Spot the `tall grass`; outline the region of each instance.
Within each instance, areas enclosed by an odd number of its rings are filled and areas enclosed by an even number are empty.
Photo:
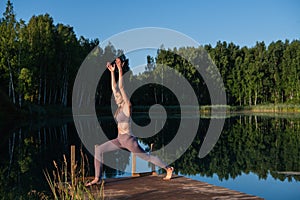
[[[44,174],[52,193],[54,199],[57,200],[78,200],[89,199],[93,200],[104,199],[104,180],[99,189],[97,186],[97,189],[92,191],[84,185],[85,177],[85,157],[81,150],[81,162],[80,167],[76,164],[68,169],[68,163],[65,155],[63,156],[64,160],[60,169],[55,161],[53,161],[55,169],[53,170],[51,176],[48,170],[44,170]],[[72,167],[75,173],[76,174],[72,174]],[[67,170],[70,169],[70,171]]]

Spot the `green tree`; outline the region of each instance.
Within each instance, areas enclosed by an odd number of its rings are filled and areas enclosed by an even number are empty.
[[[47,14],[43,15],[33,16],[30,20],[28,24],[29,44],[29,50],[31,58],[30,57],[32,67],[36,76],[35,84],[37,87],[37,104],[46,104],[47,98],[47,91],[50,84],[48,77],[48,72],[50,67],[54,66],[55,56],[55,31],[53,23],[53,19]]]
[[[67,106],[68,99],[68,95],[70,91],[69,89],[70,79],[70,75],[75,76],[75,72],[79,67],[79,63],[76,58],[78,57],[79,45],[75,34],[72,27],[63,25],[64,24],[58,24],[55,29],[56,33],[55,48],[56,52],[55,53],[56,61],[55,66],[51,67],[54,68],[48,72],[52,74],[48,77],[57,84],[53,87],[49,89],[49,104],[53,102],[53,103],[57,104],[59,103],[65,106]]]
[[[8,87],[8,93],[14,104],[16,103],[16,96],[15,92],[16,86],[16,74],[18,70],[17,54],[18,50],[16,40],[17,42],[17,27],[18,23],[16,20],[14,11],[12,3],[8,0],[6,5],[6,9],[3,14],[4,18],[1,20],[0,29],[1,34],[0,51],[1,60],[0,61],[0,69],[3,73],[4,84]]]
[[[266,67],[265,62],[266,47],[264,43],[264,42],[259,43],[258,41],[253,49],[255,51],[253,52],[254,56],[254,61],[253,66],[255,71],[254,80],[254,85],[253,90],[254,88],[253,104],[256,105],[259,101],[261,104],[261,98],[262,100],[264,90],[263,81],[266,77],[264,77],[264,71]]]
[[[243,74],[244,72],[242,68],[243,58],[240,56],[239,55],[236,59],[234,68],[231,75],[232,79],[231,86],[231,91],[232,95],[235,99],[235,101],[231,103],[239,102],[238,103],[241,107],[243,103],[243,98],[245,95],[245,87],[243,87],[244,85],[244,76]]]
[[[30,70],[26,68],[22,68],[19,74],[18,80],[19,80],[18,90],[23,97],[24,95],[24,100],[28,101],[32,101],[33,99],[33,92],[31,90],[33,82],[33,75],[31,71],[30,73]]]
[[[296,40],[288,44],[284,52],[283,53],[282,74],[282,79],[283,89],[285,93],[284,99],[285,99],[290,102],[299,103],[300,79],[300,42]]]
[[[282,83],[281,77],[282,69],[282,61],[284,49],[284,43],[280,40],[276,42],[272,42],[268,47],[268,55],[267,53],[268,60],[268,65],[272,87],[271,90],[271,101],[275,103],[276,104],[282,102],[283,102],[282,94],[283,96]]]

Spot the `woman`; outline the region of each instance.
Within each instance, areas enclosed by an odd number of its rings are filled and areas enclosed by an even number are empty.
[[[121,148],[125,148],[131,152],[135,153],[139,157],[160,167],[166,170],[166,176],[162,179],[166,180],[170,180],[174,169],[164,163],[158,158],[152,155],[147,154],[139,145],[136,138],[132,135],[130,118],[131,116],[131,104],[125,92],[123,84],[123,75],[122,68],[124,65],[124,61],[119,57],[115,59],[115,64],[111,65],[108,61],[107,66],[106,66],[111,73],[111,84],[116,103],[118,107],[114,116],[117,123],[118,131],[118,137],[95,147],[94,168],[95,166],[95,179],[85,185],[89,186],[100,183],[103,164],[102,157],[102,153],[117,150]],[[119,77],[118,88],[115,79],[115,69],[117,65],[119,73]]]

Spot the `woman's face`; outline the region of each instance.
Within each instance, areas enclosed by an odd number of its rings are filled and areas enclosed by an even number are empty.
[[[121,96],[120,92],[117,92],[115,95],[115,101],[117,105],[121,104],[123,101],[122,94]]]

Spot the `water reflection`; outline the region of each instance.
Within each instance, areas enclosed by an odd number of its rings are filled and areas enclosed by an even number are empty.
[[[300,176],[281,174],[277,172],[285,171],[300,172],[300,131],[300,118],[275,118],[252,116],[240,116],[228,118],[226,121],[224,129],[218,142],[211,153],[203,159],[192,163],[190,167],[195,169],[197,173],[205,174],[207,176],[211,176],[215,173],[221,179],[235,178],[243,173],[247,173],[251,172],[256,174],[261,179],[266,179],[269,173],[271,174],[273,178],[278,179],[282,181],[286,179],[290,180],[293,178],[299,181]],[[186,168],[184,164],[179,170]],[[189,170],[185,173],[191,174]]]
[[[174,164],[177,173],[189,176],[193,175],[210,177],[217,176],[219,180],[234,179],[245,174],[255,174],[259,179],[264,180],[270,175],[277,181],[300,181],[300,176],[296,173],[287,172],[300,172],[300,117],[273,117],[241,115],[226,119],[223,131],[217,143],[209,154],[205,158],[199,159],[198,154],[211,119],[201,118],[198,132],[192,143],[183,155]],[[43,169],[53,169],[53,159],[60,163],[64,153],[68,159],[70,145],[75,144],[77,148],[77,158],[80,159],[79,147],[82,146],[72,119],[56,119],[42,122],[28,122],[23,125],[14,123],[6,126],[1,125],[0,130],[1,134],[0,151],[1,156],[0,167],[0,197],[5,197],[13,199],[21,196],[26,199],[30,191],[39,191],[47,194],[49,188],[43,174]],[[159,133],[148,138],[140,139],[145,144],[154,143],[154,149],[160,149],[175,137],[179,121],[177,117],[170,117],[162,127],[159,117],[154,123],[153,131]],[[125,169],[130,163],[130,153],[120,154],[117,150],[105,156],[114,156],[116,160],[115,164],[118,169]],[[107,131],[109,138],[116,136],[115,122],[110,118],[100,120],[102,128]],[[107,177],[113,177],[123,173],[107,167],[104,169]],[[89,158],[89,163],[87,171],[89,175],[93,175],[93,160],[91,155],[82,147]],[[148,118],[139,116],[134,119],[138,125],[147,124]]]
[[[4,199],[28,198],[28,193],[32,192],[33,193],[37,191],[48,191],[48,186],[44,179],[43,170],[48,167],[52,167],[53,160],[58,158],[63,153],[67,151],[70,140],[67,121],[50,120],[46,122],[31,122],[16,124],[17,123],[9,124],[11,123],[5,124],[11,126],[6,126],[2,125],[0,128],[1,134],[1,143],[0,150],[1,154],[0,171],[0,197],[5,197]]]

